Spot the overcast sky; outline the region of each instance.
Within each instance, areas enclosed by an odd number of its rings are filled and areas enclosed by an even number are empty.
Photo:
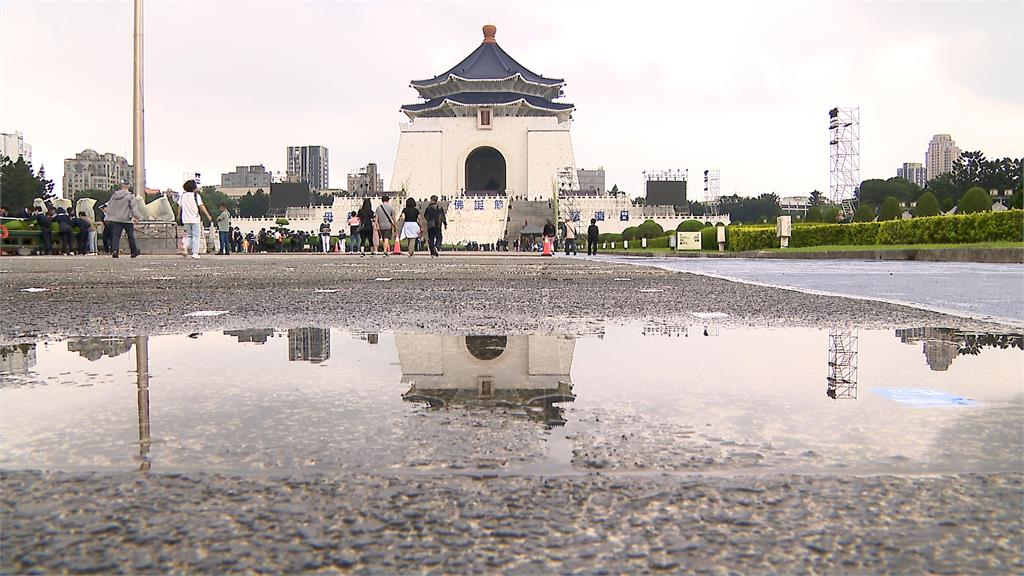
[[[557,2],[407,2],[146,0],[146,138],[148,187],[179,187],[184,171],[201,171],[204,183],[219,184],[221,174],[238,165],[263,163],[269,170],[284,171],[287,145],[324,145],[330,150],[331,187],[344,187],[347,171],[377,161],[389,186],[399,135],[400,105],[419,101],[409,82],[446,71],[480,45],[482,24],[494,22],[499,44],[523,65],[545,76],[566,78],[565,100],[576,105],[572,133],[577,167],[606,167],[607,183],[641,195],[643,169],[688,168],[692,189],[699,199],[703,169],[720,168],[722,193],[793,195],[828,189],[828,109],[859,105],[862,119],[862,179],[891,177],[902,162],[922,162],[931,135],[950,132],[962,150],[983,150],[989,157],[1024,156],[1024,2]],[[0,1],[0,132],[22,131],[33,150],[35,167],[44,163],[60,189],[63,160],[86,148],[132,157],[132,1]]]

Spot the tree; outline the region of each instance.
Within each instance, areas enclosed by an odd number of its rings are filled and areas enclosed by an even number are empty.
[[[239,200],[239,216],[245,218],[262,218],[266,217],[270,210],[269,196],[265,194],[262,188],[258,188],[255,194],[249,192]]]
[[[13,212],[31,206],[35,198],[47,198],[47,182],[52,187],[52,182],[38,177],[34,174],[30,163],[26,162],[24,157],[19,157],[15,162],[4,156],[0,172],[0,190],[2,194],[1,202]]]
[[[916,205],[913,210],[913,215],[916,217],[921,217],[936,216],[940,214],[940,209],[938,201],[933,193],[925,191],[918,199]]]
[[[824,221],[822,210],[820,206],[816,205],[812,205],[808,210],[806,215],[804,219],[805,222],[820,222]]]
[[[926,184],[926,190],[934,194],[943,206],[945,206],[944,199],[949,199],[950,203],[949,210],[961,196],[964,190],[959,190],[952,180],[952,175],[948,173],[937,176]]]
[[[990,194],[983,188],[975,186],[967,190],[958,204],[958,213],[962,214],[966,214],[978,212],[990,211],[993,203]]]
[[[613,186],[610,192],[611,195],[617,197],[620,193],[620,191],[617,185],[618,184],[613,184]]]
[[[857,197],[860,202],[875,205],[882,203],[888,197],[896,198],[900,202],[909,202],[915,200],[920,193],[920,189],[917,185],[899,177],[894,177],[887,180],[873,179],[863,181],[857,193]]]
[[[809,202],[810,206],[820,206],[826,202],[824,195],[819,191],[815,189],[810,193],[809,198]]]
[[[1009,208],[1014,209],[1024,209],[1024,193],[1022,190],[1018,189],[1011,198],[1009,202]]]
[[[235,199],[218,190],[216,186],[203,186],[200,190],[200,195],[203,202],[212,215],[222,202],[232,213],[239,213],[239,202]]]
[[[880,208],[878,218],[879,221],[894,220],[900,219],[902,215],[902,210],[899,201],[894,197],[888,197],[883,202]]]
[[[635,197],[632,201],[632,205],[635,206],[639,207],[643,207],[646,205],[646,201],[645,197],[639,196]]]
[[[858,207],[854,215],[853,220],[855,222],[872,222],[875,216],[874,207],[865,203],[861,203]]]
[[[942,212],[947,213],[954,208],[955,204],[952,198],[946,196],[941,202]]]
[[[41,164],[36,178],[43,183],[44,193],[44,198],[47,200],[52,200],[57,197],[53,192],[55,185],[53,181],[46,178],[45,171],[45,166]]]

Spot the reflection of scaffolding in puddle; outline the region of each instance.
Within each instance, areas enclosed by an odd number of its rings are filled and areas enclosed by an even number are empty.
[[[855,330],[829,329],[829,357],[828,364],[829,368],[827,394],[831,399],[857,399],[857,375],[858,337]]]

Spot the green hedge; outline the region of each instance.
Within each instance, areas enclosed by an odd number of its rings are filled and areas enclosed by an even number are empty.
[[[928,217],[880,222],[868,222],[845,224],[794,224],[790,245],[794,247],[809,247],[825,245],[873,245],[966,243],[1002,241],[1024,241],[1024,210],[1010,210],[1002,212],[986,212],[962,215]],[[728,249],[736,251],[759,250],[779,247],[774,227],[754,226],[730,226],[727,231]],[[705,229],[702,233],[702,244],[704,234],[712,234]]]
[[[726,239],[728,251],[745,251],[778,248],[779,244],[774,226],[748,226],[736,225],[727,227]]]

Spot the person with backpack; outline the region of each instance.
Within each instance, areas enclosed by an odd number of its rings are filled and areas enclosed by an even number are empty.
[[[361,245],[361,220],[357,213],[358,212],[350,212],[348,220],[349,230],[349,247],[351,252],[354,253],[358,251]]]
[[[205,206],[198,191],[198,186],[195,180],[190,179],[183,184],[183,191],[179,198],[179,219],[185,230],[185,258],[191,250],[191,258],[199,259],[200,240],[202,232],[202,221],[201,214],[205,215],[206,219],[212,222],[214,220]]]
[[[573,255],[577,255],[576,233],[574,224],[570,218],[565,218],[565,255],[570,255],[570,250]]]
[[[438,196],[432,195],[429,203],[424,212],[424,218],[426,221],[428,241],[428,246],[431,257],[439,257],[442,244],[442,225],[445,229],[447,225],[446,215],[444,210],[438,203]]]
[[[52,253],[52,238],[51,223],[52,221],[48,212],[44,212],[42,208],[38,206],[34,208],[35,214],[33,218],[40,230],[42,249],[42,254],[49,255]]]
[[[395,213],[394,209],[389,203],[390,197],[386,194],[381,197],[381,202],[376,211],[376,218],[379,229],[379,235],[383,245],[383,252],[384,256],[388,256],[391,251],[390,245],[391,240],[394,236],[395,220]]]
[[[77,217],[73,218],[71,222],[73,227],[78,227],[79,231],[77,239],[78,253],[83,255],[90,253],[89,243],[91,232],[91,224],[86,217],[86,213],[84,211],[79,213]]]

